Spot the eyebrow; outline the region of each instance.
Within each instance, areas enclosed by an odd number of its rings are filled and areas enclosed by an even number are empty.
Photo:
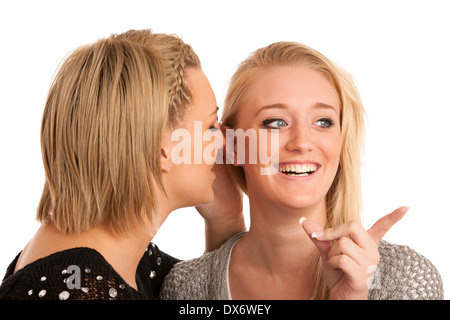
[[[255,116],[257,115],[264,110],[269,109],[286,109],[288,108],[285,104],[279,103],[275,104],[263,106],[261,109],[259,109],[255,115]]]
[[[271,109],[288,109],[287,105],[280,103],[275,103],[277,104],[273,104],[264,106],[260,109],[259,109],[255,115],[256,117],[256,115],[264,110]],[[319,102],[318,102],[314,104],[313,108],[320,109],[329,109],[333,110],[337,115],[338,113],[335,107],[332,106],[325,103]]]
[[[332,109],[337,115],[338,113],[338,112],[336,108],[331,105],[325,104],[326,103],[317,102],[314,106],[314,108],[321,109]]]

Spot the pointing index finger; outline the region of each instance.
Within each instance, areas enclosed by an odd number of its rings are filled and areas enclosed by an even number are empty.
[[[378,220],[368,231],[373,240],[378,244],[384,236],[394,224],[401,220],[408,210],[408,207],[400,207],[391,213],[387,215]]]

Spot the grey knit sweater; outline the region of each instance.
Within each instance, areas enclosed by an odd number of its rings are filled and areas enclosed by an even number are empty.
[[[430,261],[407,246],[402,246],[389,243],[382,240],[379,245],[380,261],[373,283],[368,295],[368,300],[397,300],[420,299],[444,299],[443,284],[440,275],[435,266]],[[233,245],[246,233],[240,233],[230,238],[219,248],[196,259],[189,260],[178,263],[165,278],[160,294],[160,299],[183,300],[226,300],[230,299],[228,284],[228,269],[229,259]]]

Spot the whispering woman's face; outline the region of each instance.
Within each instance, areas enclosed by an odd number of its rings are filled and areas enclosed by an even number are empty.
[[[254,128],[257,132],[261,129],[270,129],[277,130],[279,135],[278,156],[278,163],[271,163],[278,171],[272,175],[261,175],[261,163],[253,164],[247,163],[243,165],[250,197],[273,203],[277,206],[298,209],[313,206],[325,201],[325,197],[331,185],[338,170],[341,146],[340,123],[340,102],[338,94],[335,89],[322,74],[308,67],[275,67],[262,71],[257,78],[247,90],[238,116],[237,127],[246,130]],[[259,149],[271,146],[262,144]],[[264,154],[264,150],[258,150],[260,154]]]
[[[201,69],[189,69],[186,75],[186,83],[192,94],[192,100],[189,107],[186,112],[182,123],[180,127],[171,133],[171,141],[173,146],[169,152],[172,165],[170,171],[170,182],[171,188],[180,202],[179,207],[199,205],[210,202],[213,198],[213,192],[212,185],[215,178],[215,175],[212,169],[215,163],[217,151],[223,144],[223,136],[220,130],[219,126],[217,113],[218,109],[216,99],[213,91],[207,78]]]

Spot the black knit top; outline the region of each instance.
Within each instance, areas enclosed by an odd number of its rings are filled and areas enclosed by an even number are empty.
[[[10,264],[0,287],[0,299],[15,300],[65,300],[69,299],[76,300],[140,300],[157,299],[165,276],[179,260],[162,252],[151,242],[138,265],[136,275],[137,290],[129,286],[97,250],[84,247],[74,248],[58,252],[33,262],[14,273],[15,267],[20,254]]]

